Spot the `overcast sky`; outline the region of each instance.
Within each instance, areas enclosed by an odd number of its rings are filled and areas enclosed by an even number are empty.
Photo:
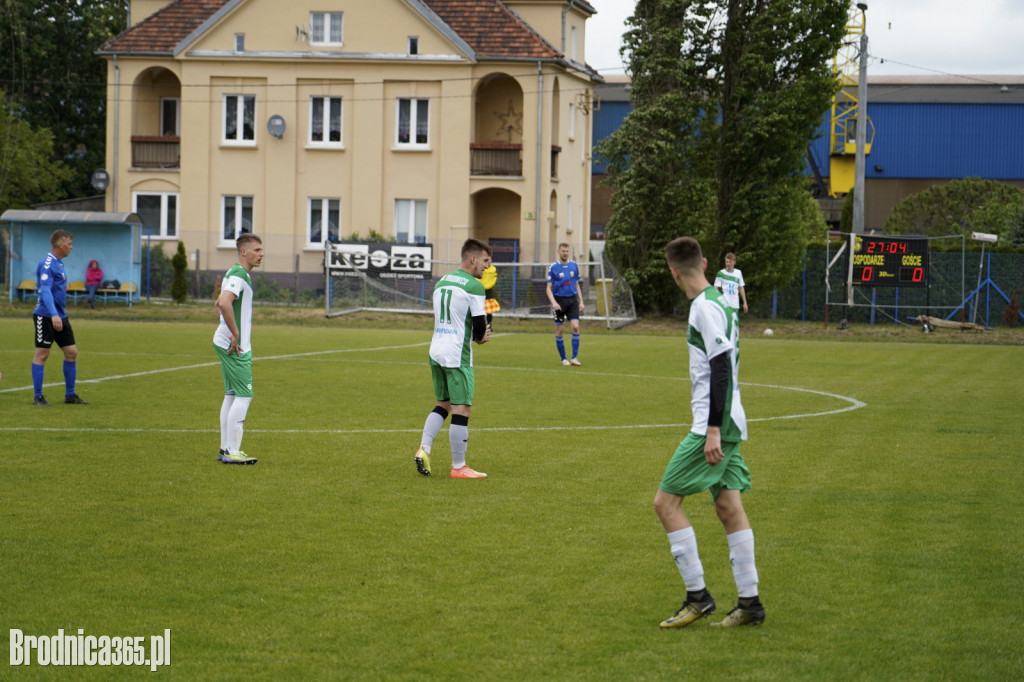
[[[869,40],[869,75],[969,75],[1010,74],[1024,76],[1024,0],[867,0],[867,33]],[[619,50],[626,20],[633,12],[635,0],[588,0],[599,13],[587,21],[586,56],[588,64],[604,75],[624,73]]]

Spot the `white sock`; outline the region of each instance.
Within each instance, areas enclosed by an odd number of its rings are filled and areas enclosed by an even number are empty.
[[[229,452],[234,453],[241,450],[241,445],[244,432],[244,424],[248,408],[252,400],[252,397],[235,397],[228,414],[228,434],[229,438],[228,447]]]
[[[468,425],[462,425],[452,424],[449,429],[452,458],[452,469],[458,469],[466,465],[466,452],[468,444]]]
[[[703,567],[699,557],[696,538],[692,526],[680,530],[671,532],[667,534],[670,544],[670,548],[680,574],[684,582],[686,590],[691,592],[703,590],[705,586]]]
[[[221,442],[220,449],[230,451],[229,446],[229,437],[228,418],[229,412],[235,398],[234,394],[225,394],[220,413],[220,424]]]
[[[727,535],[728,542],[730,549],[730,557],[739,598],[745,598],[758,596],[758,576],[755,563],[753,532],[750,528]]]
[[[426,418],[421,438],[421,446],[428,454],[431,452],[432,444],[444,424],[445,418],[436,412],[431,411]]]

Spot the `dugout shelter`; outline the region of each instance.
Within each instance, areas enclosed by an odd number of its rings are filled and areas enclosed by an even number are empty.
[[[141,276],[141,218],[134,213],[17,210],[4,211],[0,221],[7,224],[9,235],[9,299],[32,297],[32,289],[22,289],[21,283],[31,279],[34,287],[36,267],[51,249],[50,236],[56,229],[64,229],[74,235],[74,247],[71,254],[64,260],[69,286],[69,300],[76,300],[79,296],[74,289],[76,283],[84,283],[89,260],[97,260],[104,273],[104,281],[118,280],[120,286],[116,289],[100,290],[97,300],[122,300],[129,305],[139,299]]]

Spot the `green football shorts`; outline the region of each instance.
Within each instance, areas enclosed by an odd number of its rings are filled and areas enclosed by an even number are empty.
[[[715,465],[708,464],[704,456],[705,436],[690,432],[678,447],[666,468],[664,475],[659,487],[662,491],[683,497],[709,490],[715,500],[723,488],[745,492],[751,490],[751,475],[740,453],[739,442],[721,442],[725,458]]]
[[[472,405],[474,390],[474,372],[472,367],[447,368],[440,365],[431,358],[430,365],[435,395],[437,402],[449,402],[455,405]]]
[[[252,353],[236,354],[228,355],[227,350],[213,344],[220,359],[225,391],[225,394],[232,394],[238,397],[253,397],[252,378]]]

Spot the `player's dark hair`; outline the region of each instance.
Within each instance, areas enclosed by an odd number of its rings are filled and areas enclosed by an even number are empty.
[[[460,255],[462,260],[465,261],[468,255],[486,253],[486,255],[491,256],[492,254],[492,248],[487,244],[479,240],[472,238],[466,240],[462,246]]]
[[[74,238],[73,234],[67,231],[62,229],[58,229],[53,232],[50,237],[50,242],[51,246],[55,247],[58,243],[65,239],[69,239],[73,240]]]
[[[252,241],[258,244],[262,244],[262,239],[257,235],[253,233],[244,233],[236,239],[236,249],[240,252],[242,248],[247,248]]]
[[[559,249],[563,247],[570,247],[570,245],[566,242],[562,242],[558,244],[559,245],[555,248]]]
[[[703,271],[703,256],[700,244],[697,240],[691,237],[680,237],[669,242],[666,246],[665,251],[668,264],[680,272],[687,270],[694,270]]]

